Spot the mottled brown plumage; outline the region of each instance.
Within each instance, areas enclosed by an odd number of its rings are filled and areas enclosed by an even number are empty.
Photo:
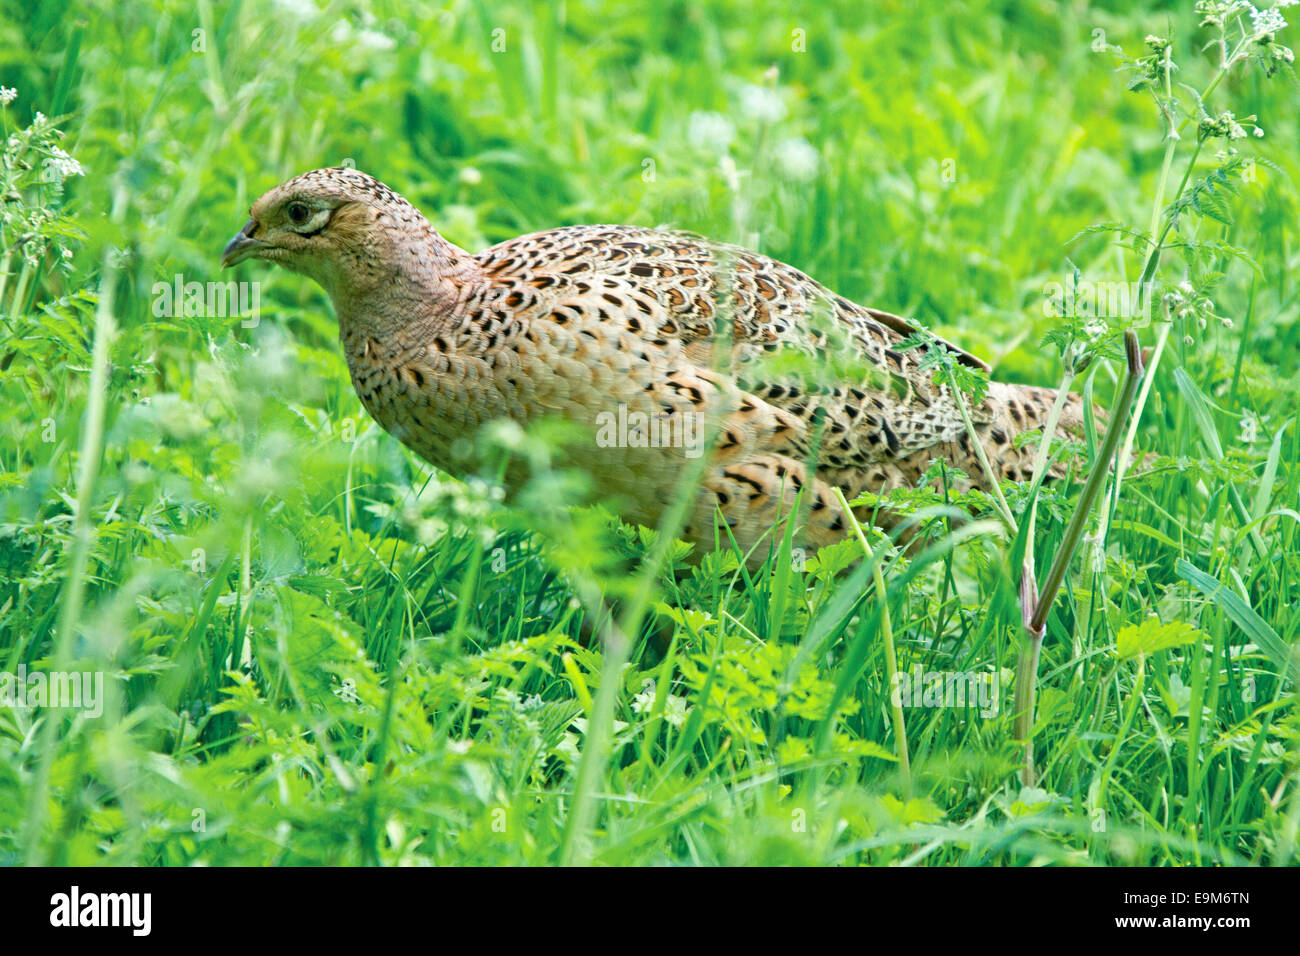
[[[570,421],[589,437],[570,457],[629,520],[654,526],[693,457],[708,456],[685,537],[706,549],[714,545],[716,507],[743,548],[754,547],[792,507],[799,489],[805,489],[800,539],[814,548],[839,539],[847,529],[831,489],[837,485],[848,496],[915,483],[933,458],[947,459],[984,484],[952,395],[917,367],[921,352],[894,348],[911,329],[904,320],[835,295],[797,269],[754,253],[690,236],[630,226],[571,226],[523,236],[473,255],[445,241],[413,206],[373,178],[351,169],[323,169],[306,173],[266,193],[252,206],[252,218],[222,254],[225,266],[254,256],[314,278],[333,299],[352,381],[365,407],[384,428],[434,465],[456,471],[451,447],[493,419],[509,418],[524,426],[552,415]],[[1056,395],[1052,390],[994,383],[973,416],[992,463],[1009,479],[1029,478],[1032,449],[1012,446],[1018,432],[1039,427]],[[1067,408],[1066,427],[1078,420],[1077,399]]]

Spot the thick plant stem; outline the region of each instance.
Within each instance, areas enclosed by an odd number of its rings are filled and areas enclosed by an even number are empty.
[[[1034,779],[1032,734],[1038,662],[1047,617],[1063,583],[1067,570],[1082,540],[1087,522],[1105,483],[1111,462],[1115,457],[1124,423],[1134,403],[1144,372],[1138,339],[1134,331],[1125,332],[1127,374],[1122,391],[1113,409],[1109,428],[1041,589],[1034,599],[1032,576],[1022,578],[1021,591],[1024,616],[1025,642],[1018,666],[1015,699],[1015,738],[1024,742],[1025,750],[1021,778],[1025,785],[1031,785]]]
[[[883,554],[875,555],[861,527],[853,513],[841,489],[837,487],[833,489],[839,504],[862,546],[866,560],[872,562],[873,579],[881,610],[881,625],[885,648],[887,678],[890,691],[891,717],[895,737],[896,751],[905,784],[910,790],[910,759],[903,710],[896,694],[898,679],[897,659],[885,584],[882,571]]]
[[[1032,786],[1034,782],[1034,760],[1032,734],[1036,700],[1036,680],[1042,641],[1040,636],[1029,635],[1018,659],[1014,693],[1014,740],[1023,741],[1024,750],[1021,774],[1021,781],[1024,786]],[[1026,565],[1021,588],[1027,583],[1032,604],[1033,585],[1032,568]]]
[[[1033,757],[1030,739],[1035,708],[1036,678],[1041,642],[1032,640],[1018,659],[1014,688],[1015,739],[1026,741],[1021,783],[1027,786],[1033,785]],[[1031,487],[1039,487],[1050,456],[1050,447],[1076,373],[1067,355],[1067,367],[1039,441],[1032,474]],[[1021,587],[1022,609],[1032,608],[1036,589],[1034,543],[1038,499],[1036,494],[1029,507],[1026,519],[1026,545],[1022,568]],[[1024,625],[1028,626],[1027,610]]]

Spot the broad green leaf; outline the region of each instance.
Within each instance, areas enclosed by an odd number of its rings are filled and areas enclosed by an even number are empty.
[[[1158,618],[1152,617],[1136,625],[1126,625],[1117,633],[1116,654],[1121,659],[1127,659],[1141,655],[1147,655],[1170,648],[1185,645],[1207,637],[1202,631],[1183,621],[1161,622]]]

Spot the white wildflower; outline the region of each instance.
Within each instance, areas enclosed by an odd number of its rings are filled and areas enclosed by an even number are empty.
[[[1252,413],[1247,413],[1241,416],[1240,425],[1240,432],[1237,439],[1242,443],[1248,445],[1253,443],[1257,440],[1258,428],[1258,423]]]
[[[80,163],[58,146],[51,146],[51,155],[46,162],[47,168],[51,169],[60,180],[75,176],[84,176],[84,169]]]
[[[775,123],[785,118],[786,107],[779,93],[770,87],[748,84],[741,88],[739,96],[741,113],[751,118],[766,123]]]
[[[380,51],[389,51],[396,47],[396,40],[379,31],[370,29],[363,29],[357,33],[357,43],[362,49]]]
[[[690,114],[687,126],[687,132],[690,142],[712,154],[720,155],[726,152],[735,137],[735,128],[729,119],[717,112],[697,111]]]
[[[0,105],[8,105],[16,99],[18,94],[16,89],[0,86]]]
[[[287,14],[306,20],[314,19],[321,12],[311,0],[275,0],[274,5]]]
[[[330,36],[332,41],[339,46],[353,44],[364,50],[386,51],[393,49],[396,45],[396,41],[390,37],[378,31],[367,28],[357,29],[346,19],[340,19],[330,28]]]
[[[1261,10],[1253,7],[1249,10],[1255,37],[1272,34],[1286,28],[1287,23],[1277,8],[1272,8]]]
[[[798,181],[806,181],[816,175],[820,160],[817,150],[803,138],[791,138],[780,141],[776,146],[774,152],[774,162],[779,172],[787,178]]]

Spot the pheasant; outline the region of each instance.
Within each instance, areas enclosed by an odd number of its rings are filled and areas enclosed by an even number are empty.
[[[789,265],[746,250],[679,233],[622,225],[572,225],[514,238],[473,255],[443,239],[416,208],[381,182],[352,168],[324,168],[305,173],[265,193],[251,206],[251,218],[222,251],[222,268],[255,257],[314,279],[332,299],[352,382],[365,408],[381,426],[430,463],[454,474],[465,470],[463,456],[452,452],[486,423],[503,417],[524,426],[552,416],[567,420],[586,438],[569,450],[569,461],[591,474],[593,485],[627,520],[654,527],[691,464],[702,470],[682,534],[700,552],[714,548],[722,517],[740,548],[753,553],[798,503],[799,542],[814,549],[841,539],[849,528],[832,488],[852,499],[860,493],[915,485],[936,457],[963,469],[977,488],[986,484],[954,396],[920,367],[923,351],[896,347],[915,330],[901,317],[850,302]],[[1034,445],[1016,448],[1016,434],[1042,426],[1056,395],[1049,389],[991,382],[984,400],[971,411],[977,434],[1001,477],[1029,478]],[[1062,424],[1078,425],[1080,404],[1072,395]],[[505,476],[508,491],[528,478],[515,466]],[[988,371],[987,364],[955,348],[961,362]]]

